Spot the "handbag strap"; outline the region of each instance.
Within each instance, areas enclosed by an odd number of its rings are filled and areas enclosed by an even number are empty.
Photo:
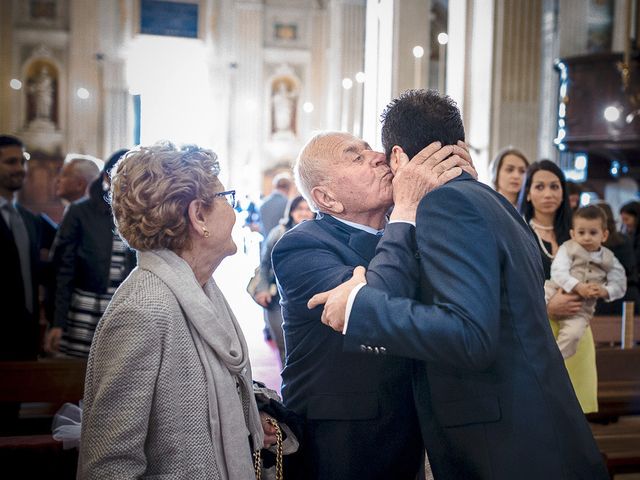
[[[276,434],[276,480],[283,480],[283,438],[282,431],[275,419],[271,418],[267,418],[267,422],[271,424],[275,428]],[[254,467],[256,476],[256,480],[261,480],[262,474],[262,466],[261,449],[258,449],[254,454]]]

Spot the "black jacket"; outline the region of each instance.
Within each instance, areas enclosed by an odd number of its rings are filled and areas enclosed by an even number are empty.
[[[38,351],[38,321],[39,317],[38,298],[38,286],[40,274],[40,266],[41,224],[39,218],[18,204],[17,209],[24,221],[30,241],[32,291],[33,304],[31,313],[25,308],[24,289],[18,251],[11,230],[0,215],[0,300],[2,332],[0,336],[0,360],[35,359]]]
[[[100,294],[105,293],[109,285],[109,273],[111,261],[114,225],[111,209],[104,199],[100,182],[94,182],[90,190],[90,197],[70,205],[60,226],[55,242],[55,261],[57,265],[54,322],[54,326],[65,327],[73,289],[77,288]],[[129,251],[127,257],[128,274],[135,266],[136,260],[134,251]]]

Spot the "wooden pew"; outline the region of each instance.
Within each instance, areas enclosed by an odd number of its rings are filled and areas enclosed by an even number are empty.
[[[77,402],[83,398],[86,364],[86,360],[64,359],[50,359],[34,361],[0,361],[0,402],[42,402],[51,403],[59,406],[66,402]]]
[[[606,425],[591,424],[594,437],[599,447],[605,458],[610,475],[612,477],[617,474],[630,473],[638,472],[640,468],[640,417],[636,416],[629,417],[621,417],[618,422]]]
[[[598,393],[599,413],[588,415],[596,441],[605,458],[610,475],[634,472],[640,472],[640,417],[636,417],[640,412],[640,349],[601,348],[596,350],[596,358],[598,374]]]
[[[42,360],[38,361],[0,361],[0,402],[15,413],[17,404],[27,402],[39,402],[50,405],[42,418],[27,419],[21,417],[18,422],[16,431],[9,434],[14,436],[0,436],[0,464],[4,473],[15,472],[15,478],[39,478],[74,479],[78,453],[76,449],[64,450],[62,444],[54,440],[51,434],[51,415],[65,402],[77,403],[83,397],[86,366],[86,360]]]
[[[598,375],[598,397],[599,409],[598,416],[615,418],[619,416],[640,414],[640,348],[630,349],[608,348],[596,349],[596,360]]]
[[[622,316],[595,316],[591,322],[591,327],[595,343],[597,347],[607,347],[620,346],[621,342],[622,322]],[[640,316],[635,316],[634,321],[634,338],[637,345],[640,340]]]

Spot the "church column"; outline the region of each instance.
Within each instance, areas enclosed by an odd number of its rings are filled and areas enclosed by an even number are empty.
[[[263,83],[263,56],[262,52],[263,32],[263,15],[264,7],[261,1],[243,1],[237,3],[235,8],[234,45],[236,64],[234,69],[231,89],[232,99],[232,111],[230,139],[229,181],[234,187],[248,191],[259,191],[260,181],[257,175],[247,173],[261,171],[260,144],[263,129],[261,114]]]
[[[541,44],[543,11],[541,3],[537,0],[498,0],[496,4],[493,76],[491,130],[489,160],[502,148],[511,145],[521,150],[531,162],[538,159],[538,141],[539,103],[541,79]],[[553,73],[553,60],[545,59],[543,70]]]
[[[494,24],[495,16],[494,3],[483,0],[456,0],[449,3],[448,20],[450,45],[448,45],[447,68],[447,91],[460,106],[466,131],[466,140],[469,145],[480,180],[487,181],[487,168],[490,158],[491,121],[492,115],[492,90],[494,58]],[[460,30],[460,25],[464,26],[465,34],[460,37],[455,33]],[[460,43],[464,41],[464,48]]]
[[[0,9],[3,13],[0,17],[0,105],[0,132],[10,132],[14,130],[14,125],[11,124],[13,118],[18,117],[17,108],[18,100],[20,93],[10,88],[9,83],[11,79],[12,70],[14,63],[12,57],[12,0],[0,0]]]
[[[133,128],[131,124],[132,110],[132,101],[128,90],[126,76],[126,62],[122,57],[125,35],[124,20],[126,12],[121,11],[125,6],[120,3],[112,2],[100,2],[99,7],[100,50],[98,64],[102,82],[100,128],[102,132],[102,155],[105,160],[116,150],[133,146]]]
[[[327,125],[329,129],[339,129],[346,126],[348,131],[352,131],[356,105],[355,98],[357,87],[355,77],[356,73],[364,70],[365,25],[366,5],[366,0],[331,0],[328,6],[329,32],[329,41],[326,59],[328,66],[327,111]],[[352,81],[351,89],[344,89],[342,82],[346,77]]]
[[[537,160],[543,158],[554,160],[558,159],[558,152],[553,142],[557,132],[558,102],[558,74],[552,66],[554,61],[559,57],[558,25],[558,0],[544,0],[542,6],[541,57],[541,83],[539,101],[539,131],[537,151],[537,157],[531,160]]]
[[[70,0],[70,24],[69,61],[68,104],[68,121],[67,150],[99,156],[102,152],[101,144],[100,117],[99,107],[101,103],[101,86],[100,75],[96,57],[98,50],[98,39],[96,34],[98,30],[97,11],[93,3],[82,0]],[[81,88],[86,90],[89,94],[88,98],[80,98],[87,95]]]

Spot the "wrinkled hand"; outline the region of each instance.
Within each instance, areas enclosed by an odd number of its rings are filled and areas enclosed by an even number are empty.
[[[551,297],[547,305],[547,311],[550,316],[557,317],[566,317],[578,313],[582,305],[582,298],[577,294],[572,293],[568,294],[560,289],[553,297]]]
[[[354,269],[352,278],[332,290],[314,295],[309,301],[307,305],[309,309],[325,304],[321,319],[322,323],[331,327],[336,331],[341,332],[344,328],[346,308],[348,298],[352,290],[360,283],[366,283],[365,275],[366,271],[364,267],[359,266]]]
[[[394,173],[393,185],[394,197],[394,209],[390,219],[394,220],[415,221],[416,212],[418,204],[427,193],[460,175],[464,169],[470,169],[477,179],[477,174],[473,168],[469,154],[461,145],[449,145],[442,147],[440,142],[434,142],[423,149],[410,160],[400,146],[394,146],[392,151],[391,166]]]
[[[268,309],[269,303],[270,303],[272,298],[271,294],[267,291],[263,291],[261,292],[256,292],[254,297],[255,301],[263,307]]]
[[[453,151],[463,159],[468,162],[466,165],[460,165],[463,170],[473,176],[477,181],[478,177],[478,174],[473,163],[473,161],[470,154],[468,145],[462,141],[458,141],[456,146],[461,149]]]
[[[59,351],[59,345],[62,335],[62,327],[51,327],[45,336],[44,345],[44,351],[51,354],[58,353]]]
[[[263,448],[268,448],[273,445],[277,443],[276,431],[275,427],[269,423],[267,419],[272,418],[263,411],[259,412],[262,426],[264,434]]]

